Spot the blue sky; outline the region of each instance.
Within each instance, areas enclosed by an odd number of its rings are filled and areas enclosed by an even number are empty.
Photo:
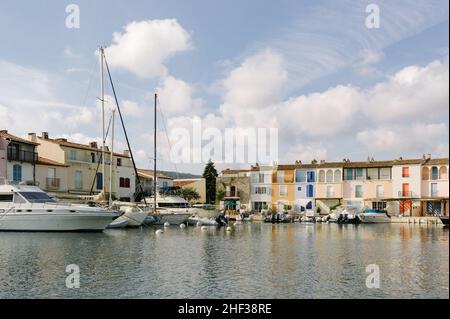
[[[3,42],[0,51],[0,126],[18,135],[49,130],[51,137],[64,136],[82,143],[102,136],[98,123],[98,67],[95,51],[99,45],[116,48],[107,51],[120,100],[124,101],[125,119],[140,166],[149,165],[152,148],[151,94],[156,90],[161,93],[161,105],[168,130],[186,125],[196,115],[206,127],[275,127],[279,129],[279,162],[318,159],[336,160],[344,158],[363,160],[369,155],[379,159],[399,157],[416,157],[428,152],[436,156],[448,156],[448,1],[304,1],[190,1],[33,1],[0,1],[0,35]],[[380,29],[369,29],[365,26],[366,6],[375,2],[380,8]],[[65,7],[72,2],[80,7],[80,29],[67,29]],[[175,169],[169,158],[165,132],[161,132],[161,168]],[[176,169],[199,173],[203,164],[179,164]],[[131,59],[123,54],[125,46],[138,54]],[[118,134],[117,149],[124,148],[123,136]],[[113,41],[113,33],[121,34],[123,42]],[[239,166],[239,163],[225,163],[218,168]]]

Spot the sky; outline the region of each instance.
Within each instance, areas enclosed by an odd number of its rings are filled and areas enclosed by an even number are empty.
[[[171,155],[182,137],[173,133],[181,128],[194,137],[193,123],[200,122],[203,129],[214,128],[223,133],[227,129],[277,129],[277,163],[318,160],[336,161],[345,158],[355,160],[419,157],[429,152],[434,157],[449,157],[449,12],[448,1],[431,0],[415,1],[287,1],[234,0],[224,1],[191,0],[187,1],[61,1],[57,0],[17,1],[0,0],[0,128],[20,136],[33,132],[49,131],[50,137],[64,137],[77,142],[100,141],[102,134],[97,47],[104,46],[134,155],[139,167],[151,167],[153,159],[153,94],[157,91],[159,98],[157,148],[157,161],[159,169],[201,173],[209,154],[179,164]],[[379,8],[379,28],[368,28],[366,7],[373,3]],[[217,169],[248,167],[252,161],[219,161]],[[116,120],[115,151],[126,149],[124,133]],[[106,85],[106,122],[114,105],[111,89]],[[195,154],[209,142],[204,139],[199,146],[193,142],[179,151]],[[79,9],[79,27],[71,28],[73,10],[66,10],[72,3]],[[225,145],[222,153],[230,153]]]

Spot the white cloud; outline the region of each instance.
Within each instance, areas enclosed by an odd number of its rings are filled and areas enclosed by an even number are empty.
[[[376,68],[374,66],[380,62],[384,57],[383,52],[365,48],[361,50],[354,65],[355,71],[361,75],[368,75],[376,72]]]
[[[351,131],[357,114],[361,108],[364,101],[359,89],[349,86],[342,86],[340,85],[323,92],[304,95],[288,100],[280,109],[280,122],[293,134],[305,134],[311,136],[332,136],[339,133]]]
[[[179,114],[198,111],[202,105],[202,100],[193,98],[194,91],[192,87],[187,83],[181,80],[176,79],[172,76],[168,76],[164,78],[164,79],[160,87],[156,88],[159,96],[159,101],[163,112],[170,114]]]
[[[121,103],[121,110],[123,111],[124,115],[128,115],[134,117],[138,117],[141,115],[142,115],[143,110],[142,109],[138,104],[132,101],[128,100],[123,100]]]
[[[165,19],[163,20],[151,20],[138,22],[134,21],[126,25],[123,33],[115,32],[113,36],[112,44],[105,50],[108,62],[113,66],[127,70],[143,78],[165,76],[168,72],[164,64],[169,58],[178,52],[188,51],[191,47],[191,39],[189,33],[178,23],[176,19]]]
[[[362,131],[356,134],[356,139],[364,145],[368,150],[373,152],[380,151],[384,151],[397,153],[401,152],[418,153],[428,151],[437,154],[448,152],[448,125],[443,123],[433,124],[421,124],[387,126],[383,126],[368,130]]]
[[[388,81],[380,83],[366,92],[367,106],[365,107],[367,116],[377,121],[402,121],[421,117],[425,118],[448,117],[449,93],[449,70],[448,57],[443,61],[435,61],[424,67],[416,66],[405,67],[388,79]]]

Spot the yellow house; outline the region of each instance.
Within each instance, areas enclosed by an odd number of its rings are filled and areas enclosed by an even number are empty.
[[[96,142],[92,142],[88,144],[83,144],[71,142],[64,138],[51,139],[46,131],[40,137],[33,133],[29,133],[28,140],[39,143],[38,148],[39,156],[48,160],[52,161],[53,166],[59,164],[65,166],[66,172],[64,176],[65,184],[55,182],[51,185],[54,192],[63,192],[67,194],[82,195],[97,194],[103,189],[103,184],[101,157],[102,150],[98,146]],[[115,198],[125,201],[129,201],[134,198],[136,177],[134,171],[130,158],[127,152],[123,154],[113,153],[112,186],[111,192]],[[111,153],[105,146],[105,193],[109,195],[110,189],[110,173]],[[52,175],[39,177],[42,179],[50,180],[56,178],[62,178]],[[42,172],[50,174],[54,171],[49,169]]]
[[[200,198],[195,202],[202,203],[206,203],[206,180],[203,178],[193,178],[189,179],[175,179],[173,182],[173,186],[177,187],[186,188],[191,188],[197,191],[197,192],[200,196]]]
[[[296,165],[277,165],[272,175],[272,209],[277,210],[275,211],[291,210],[294,204],[295,198],[295,173]]]

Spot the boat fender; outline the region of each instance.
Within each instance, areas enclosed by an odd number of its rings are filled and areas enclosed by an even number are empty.
[[[170,223],[166,222],[164,223],[164,227],[169,227],[170,225]]]
[[[158,235],[162,234],[165,232],[163,230],[159,229],[155,231],[155,234]]]
[[[226,229],[227,232],[231,232],[232,230],[232,229],[229,225]]]
[[[181,225],[180,223],[180,228],[183,229],[187,226],[183,223]]]

